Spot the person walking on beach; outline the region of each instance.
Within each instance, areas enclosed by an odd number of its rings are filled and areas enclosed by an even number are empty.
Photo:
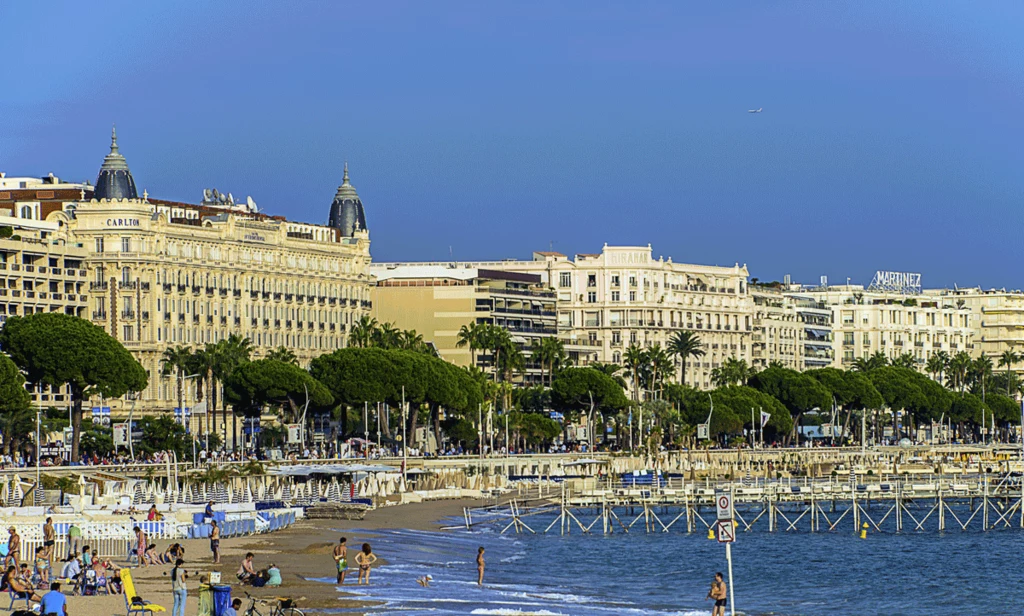
[[[181,559],[177,559],[170,573],[172,583],[173,601],[172,616],[185,616],[185,608],[187,596],[187,588],[186,584],[187,574],[181,567],[185,562]]]
[[[12,561],[16,569],[19,565],[20,547],[21,539],[17,532],[15,527],[11,526],[8,530],[9,531],[8,552],[4,560],[4,566],[10,565]]]
[[[133,529],[136,535],[137,541],[136,552],[138,560],[138,565],[148,567],[149,563],[146,557],[146,553],[148,549],[148,538],[143,530],[136,525]]]
[[[712,616],[725,616],[725,609],[727,605],[727,589],[722,572],[717,572],[708,594],[707,598],[715,601],[712,613]]]
[[[373,553],[369,543],[364,543],[361,550],[356,557],[356,562],[359,566],[359,573],[357,585],[362,585],[365,577],[365,584],[369,586],[371,565],[376,562],[377,558]]]
[[[481,546],[478,549],[478,554],[476,560],[478,572],[478,585],[482,585],[484,576],[485,566],[485,560],[484,558],[485,548]]]
[[[348,563],[347,562],[347,537],[341,537],[338,545],[334,547],[333,554],[334,560],[336,561],[337,573],[337,582],[339,585],[344,584],[344,581],[347,574]]]
[[[211,551],[213,555],[213,564],[220,564],[220,554],[219,550],[220,544],[220,529],[216,520],[211,521],[210,544]]]

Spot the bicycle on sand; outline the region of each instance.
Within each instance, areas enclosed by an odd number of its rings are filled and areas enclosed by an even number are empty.
[[[288,598],[280,597],[276,597],[274,602],[270,602],[253,597],[246,591],[246,597],[250,600],[250,604],[242,616],[265,616],[257,607],[257,603],[270,608],[266,616],[305,616],[303,612],[293,606],[293,600]]]

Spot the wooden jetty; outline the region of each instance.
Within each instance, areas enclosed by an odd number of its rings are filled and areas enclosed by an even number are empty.
[[[515,498],[506,504],[464,509],[466,529],[481,524],[499,524],[502,532],[559,533],[671,532],[702,533],[712,530],[715,524],[715,494],[730,492],[733,498],[737,529],[742,532],[858,532],[866,527],[873,532],[911,532],[1024,528],[1024,502],[1021,477],[1017,473],[1004,475],[944,476],[880,476],[869,482],[850,473],[846,481],[833,477],[826,479],[752,479],[731,482],[687,481],[677,476],[645,486],[623,485],[621,478],[595,480],[576,489],[565,481],[548,497]]]

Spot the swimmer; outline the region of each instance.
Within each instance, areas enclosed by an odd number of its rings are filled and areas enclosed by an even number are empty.
[[[428,574],[424,576],[416,579],[417,583],[423,587],[429,588],[432,580],[432,576]]]
[[[482,585],[484,576],[485,566],[485,562],[484,558],[485,548],[481,546],[478,549],[478,554],[476,560],[478,571],[478,585]]]

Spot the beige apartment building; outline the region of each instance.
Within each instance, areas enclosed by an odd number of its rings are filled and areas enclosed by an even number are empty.
[[[496,270],[455,263],[374,263],[370,269],[377,282],[372,290],[373,306],[372,316],[381,322],[389,322],[404,330],[413,329],[435,348],[441,358],[461,366],[475,365],[485,370],[493,370],[493,356],[489,350],[472,351],[468,346],[458,347],[458,335],[462,327],[474,324],[492,324],[506,329],[526,359],[522,380],[527,383],[540,383],[543,368],[531,359],[533,345],[542,338],[557,335],[555,295],[542,283],[539,275]]]
[[[751,360],[751,365],[760,371],[773,363],[778,363],[788,368],[800,371],[831,366],[834,362],[832,311],[828,306],[815,298],[763,285],[755,285],[750,288],[754,311]]]
[[[857,285],[843,285],[807,290],[803,294],[825,304],[831,309],[834,325],[834,347],[839,366],[848,368],[859,358],[867,357],[880,351],[890,358],[910,352],[921,371],[931,354],[941,350],[953,355],[961,351],[974,352],[975,328],[973,311],[953,297],[945,295],[900,293],[869,290]]]
[[[972,317],[971,321],[974,332],[974,356],[987,355],[997,366],[999,358],[1007,349],[1019,354],[1024,351],[1024,293],[1018,290],[967,288],[963,289],[941,290],[927,292],[970,310]],[[1024,373],[1024,360],[1013,367],[1018,374]]]
[[[331,226],[294,222],[261,213],[251,200],[237,205],[231,196],[205,190],[202,204],[191,204],[152,199],[144,192],[140,197],[124,157],[119,152],[115,134],[93,191],[81,188],[77,198],[37,211],[35,223],[55,228],[47,239],[73,248],[74,259],[60,257],[58,288],[63,290],[73,269],[78,313],[106,329],[132,352],[149,373],[149,387],[137,397],[136,411],[167,410],[177,406],[174,378],[162,376],[161,356],[168,347],[181,345],[196,348],[237,334],[250,339],[257,357],[281,345],[293,350],[303,366],[316,356],[345,346],[350,325],[370,311],[369,240],[362,205],[349,181],[347,170],[330,209]],[[107,401],[115,414],[124,410],[124,401]],[[38,255],[32,258],[51,260],[52,256]],[[82,312],[83,294],[87,308]]]
[[[0,237],[0,326],[11,316],[48,312],[59,312],[88,319],[88,281],[85,263],[87,252],[80,244],[67,241],[66,229],[58,222],[41,219],[79,199],[84,190],[91,192],[92,188],[86,184],[67,183],[52,175],[43,178],[9,177],[0,172],[0,228],[10,237]],[[33,404],[62,407],[69,403],[66,392],[46,388],[34,392]]]
[[[654,258],[651,247],[605,246],[599,254],[577,254],[572,259],[558,252],[536,252],[532,261],[511,260],[474,264],[480,267],[535,274],[556,293],[558,336],[573,348],[571,354],[578,363],[599,362],[622,363],[624,349],[633,343],[646,347],[656,343],[665,346],[675,332],[692,329],[698,334],[706,349],[705,357],[688,360],[686,382],[694,386],[709,387],[711,370],[730,357],[745,359],[749,364],[752,358],[753,302],[747,286],[747,268],[738,264],[727,267],[681,264],[664,257]]]

